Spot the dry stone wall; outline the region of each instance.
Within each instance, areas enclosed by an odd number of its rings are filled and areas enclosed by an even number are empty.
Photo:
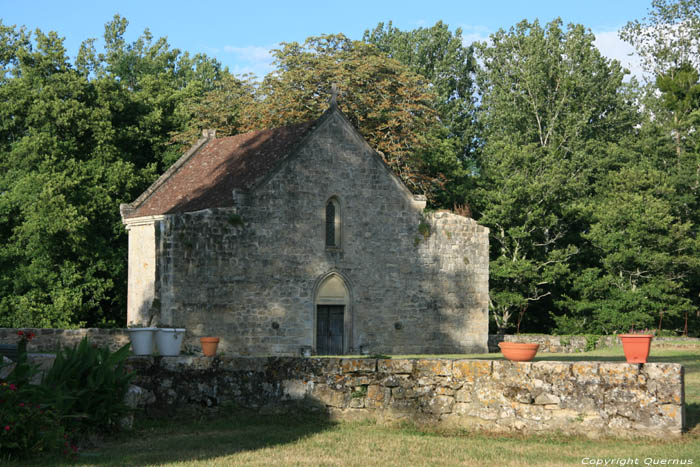
[[[52,352],[59,346],[71,346],[78,343],[82,338],[87,336],[91,341],[101,346],[108,346],[114,351],[129,342],[128,329],[120,328],[103,329],[99,328],[65,329],[37,328],[0,328],[0,344],[16,344],[18,340],[17,331],[32,332],[37,336],[28,344],[28,351],[33,352]],[[562,353],[583,352],[589,344],[586,336],[516,335],[488,335],[488,348],[490,353],[501,353],[497,343],[504,341],[511,342],[515,341],[535,343],[540,344],[539,352]],[[652,342],[652,356],[654,348],[681,347],[700,343],[700,338],[676,337],[655,337]],[[595,340],[595,348],[609,347],[622,344],[617,336],[597,336]],[[193,337],[189,337],[187,345],[183,347],[183,352],[190,354],[201,354],[201,344]]]
[[[128,364],[139,374],[135,382],[140,388],[139,406],[151,413],[166,414],[174,411],[211,409],[231,404],[269,412],[297,409],[323,411],[334,417],[349,419],[366,418],[388,421],[405,419],[485,431],[534,433],[555,431],[586,436],[658,437],[677,436],[683,431],[684,403],[684,373],[681,365],[660,363],[638,364],[590,362],[552,362],[516,363],[499,360],[395,359],[275,358],[133,357]]]
[[[127,329],[111,329],[93,328],[71,329],[29,328],[0,328],[0,344],[17,344],[18,340],[18,331],[22,331],[26,333],[34,333],[35,337],[28,342],[27,351],[39,353],[46,352],[54,352],[59,347],[68,346],[72,346],[78,343],[85,337],[98,346],[104,346],[108,347],[112,350],[116,350],[130,342]]]
[[[593,349],[623,345],[618,336],[559,336],[540,334],[536,335],[528,334],[522,334],[520,335],[489,335],[488,342],[488,346],[489,352],[494,353],[500,352],[498,345],[499,342],[514,342],[535,343],[540,345],[538,352],[561,353],[569,353],[582,352]],[[692,344],[700,343],[700,339],[696,338],[680,337],[654,337],[652,341],[652,353],[654,348],[680,346]]]

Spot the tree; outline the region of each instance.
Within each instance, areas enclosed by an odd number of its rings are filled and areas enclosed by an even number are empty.
[[[212,84],[214,88],[202,95],[196,94],[185,99],[182,105],[182,111],[190,117],[184,124],[184,130],[172,133],[172,141],[184,148],[191,145],[201,137],[201,130],[208,129],[217,130],[217,136],[230,136],[242,132],[242,122],[246,111],[254,108],[256,104],[255,97],[255,81],[250,77],[241,80],[226,72],[222,72],[220,77]]]
[[[663,318],[667,320],[684,315],[694,308],[688,296],[687,279],[700,264],[698,239],[692,234],[693,223],[678,217],[675,191],[669,183],[671,177],[663,172],[649,167],[643,161],[610,173],[598,186],[599,195],[593,198],[588,210],[593,221],[589,231],[583,235],[600,253],[600,266],[586,269],[574,283],[574,291],[578,293],[578,298],[570,303],[573,313],[559,317],[558,324],[562,332],[591,332],[606,334],[655,326],[661,327]]]
[[[464,46],[460,27],[452,33],[443,21],[439,21],[431,28],[420,28],[410,31],[402,31],[389,24],[380,23],[372,30],[366,30],[363,37],[364,42],[376,45],[380,51],[397,60],[425,78],[432,84],[436,99],[433,105],[447,131],[446,135],[448,139],[454,139],[459,160],[466,163],[472,160],[478,145],[475,114],[474,79],[476,64],[472,46]]]
[[[480,43],[476,49],[483,64],[477,76],[482,98],[480,116],[485,142],[480,159],[479,198],[476,206],[480,222],[491,228],[491,289],[492,315],[499,330],[506,330],[514,316],[522,317],[524,313],[545,300],[551,307],[553,295],[561,292],[559,284],[571,275],[573,259],[585,245],[578,233],[588,225],[581,209],[581,200],[590,195],[592,182],[608,169],[609,157],[619,138],[630,130],[634,121],[622,87],[623,71],[618,63],[604,58],[593,44],[594,36],[579,25],[569,25],[565,31],[559,19],[543,27],[537,22],[522,21],[508,31],[500,30],[491,36],[491,43]],[[548,317],[541,305],[537,318],[542,326]]]
[[[85,78],[69,65],[61,41],[55,33],[45,34],[35,31],[35,49],[28,34],[10,58],[12,65],[5,68],[5,79],[0,88],[0,100],[13,103],[0,109],[2,128],[0,144],[0,267],[4,272],[0,281],[0,320],[4,326],[68,326],[87,319],[93,311],[94,323],[113,317],[100,313],[114,303],[115,278],[123,274],[124,267],[114,241],[115,215],[109,211],[118,204],[115,195],[134,186],[134,167],[120,160],[113,146],[108,143],[111,133],[108,113],[101,107],[95,90]]]
[[[647,17],[642,20],[635,20],[628,22],[620,32],[620,37],[633,45],[642,59],[642,64],[645,70],[656,76],[666,73],[686,63],[696,69],[700,66],[700,43],[698,39],[700,35],[700,0],[652,0],[652,5]]]
[[[9,326],[68,327],[78,325],[123,325],[126,300],[126,235],[119,216],[118,204],[133,200],[175,156],[169,134],[180,128],[188,117],[182,110],[184,99],[210,90],[220,68],[218,63],[200,55],[193,58],[170,49],[164,39],[153,42],[148,31],[133,44],[123,42],[126,21],[119,17],[105,26],[106,54],[96,54],[92,41],[85,41],[75,66],[68,61],[62,39],[54,32],[28,34],[24,28],[0,26],[0,98],[5,105],[0,106],[0,271],[0,325]]]
[[[248,130],[275,127],[317,118],[327,108],[331,95],[331,86],[336,83],[341,92],[337,104],[372,146],[382,152],[386,162],[413,190],[430,194],[436,190],[438,180],[428,175],[419,155],[428,145],[426,136],[438,122],[436,113],[431,106],[435,99],[434,93],[426,80],[369,44],[351,40],[341,34],[307,38],[304,44],[284,43],[280,49],[273,50],[276,70],[267,75],[258,88],[256,102],[242,113],[241,129]]]
[[[646,70],[652,74],[642,101],[645,119],[637,143],[644,152],[648,164],[667,175],[666,183],[673,189],[673,196],[667,197],[672,214],[691,224],[687,236],[696,239],[700,236],[700,208],[699,202],[700,176],[700,141],[698,132],[700,119],[700,85],[697,72],[700,62],[700,3],[696,0],[654,0],[646,18],[629,22],[619,36],[633,45],[641,56]],[[693,301],[696,308],[700,305],[700,270],[696,267],[689,270],[678,283],[682,296]],[[683,326],[687,328],[687,318],[689,313],[685,310]]]

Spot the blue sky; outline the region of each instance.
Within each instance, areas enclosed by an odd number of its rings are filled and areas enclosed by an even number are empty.
[[[619,40],[616,33],[627,21],[645,17],[651,0],[570,0],[548,1],[541,0],[517,1],[388,1],[322,2],[318,1],[298,2],[269,0],[264,2],[212,1],[198,3],[191,1],[122,0],[117,2],[68,0],[38,1],[0,0],[0,17],[5,25],[25,25],[30,29],[55,30],[64,38],[69,54],[74,57],[81,42],[89,37],[101,38],[105,23],[117,13],[129,20],[127,40],[133,40],[148,27],[155,37],[167,36],[171,46],[194,53],[203,52],[215,57],[236,73],[253,72],[261,76],[270,70],[269,50],[281,42],[303,41],[307,36],[341,32],[354,39],[360,39],[364,31],[382,22],[392,21],[395,26],[405,30],[430,26],[440,19],[454,29],[461,26],[466,41],[482,40],[500,28],[506,29],[524,18],[546,22],[560,16],[564,22],[582,23],[596,34],[600,50],[609,57],[620,59],[627,67],[638,73],[638,65],[626,56],[632,50]]]

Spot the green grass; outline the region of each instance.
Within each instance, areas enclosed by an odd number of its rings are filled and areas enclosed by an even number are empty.
[[[627,458],[638,459],[638,465],[644,465],[646,459],[693,459],[694,466],[700,463],[700,345],[682,349],[652,349],[651,361],[682,363],[686,370],[686,404],[690,431],[678,440],[653,440],[587,439],[554,434],[537,436],[493,435],[427,427],[408,424],[387,426],[368,422],[335,422],[319,417],[257,415],[240,411],[221,416],[211,421],[201,420],[139,421],[134,432],[106,442],[97,449],[81,451],[77,459],[68,462],[37,460],[35,465],[175,465],[179,466],[268,465],[379,465],[384,466],[425,465],[477,465],[500,466],[541,465],[545,466],[582,465],[583,458],[610,459]],[[575,361],[579,360],[624,361],[621,348],[609,348],[586,353],[568,354],[540,354],[535,360]],[[457,358],[498,358],[495,354],[487,355],[451,356]]]

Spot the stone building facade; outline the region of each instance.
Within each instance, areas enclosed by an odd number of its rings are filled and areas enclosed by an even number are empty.
[[[487,352],[488,330],[488,230],[471,219],[447,212],[425,212],[425,197],[412,195],[333,103],[319,119],[303,124],[222,138],[209,132],[134,203],[121,206],[122,217],[129,234],[128,325],[160,324],[187,327],[186,343],[195,346],[199,336],[221,336],[220,351],[241,355],[291,355],[308,346],[318,354]]]

